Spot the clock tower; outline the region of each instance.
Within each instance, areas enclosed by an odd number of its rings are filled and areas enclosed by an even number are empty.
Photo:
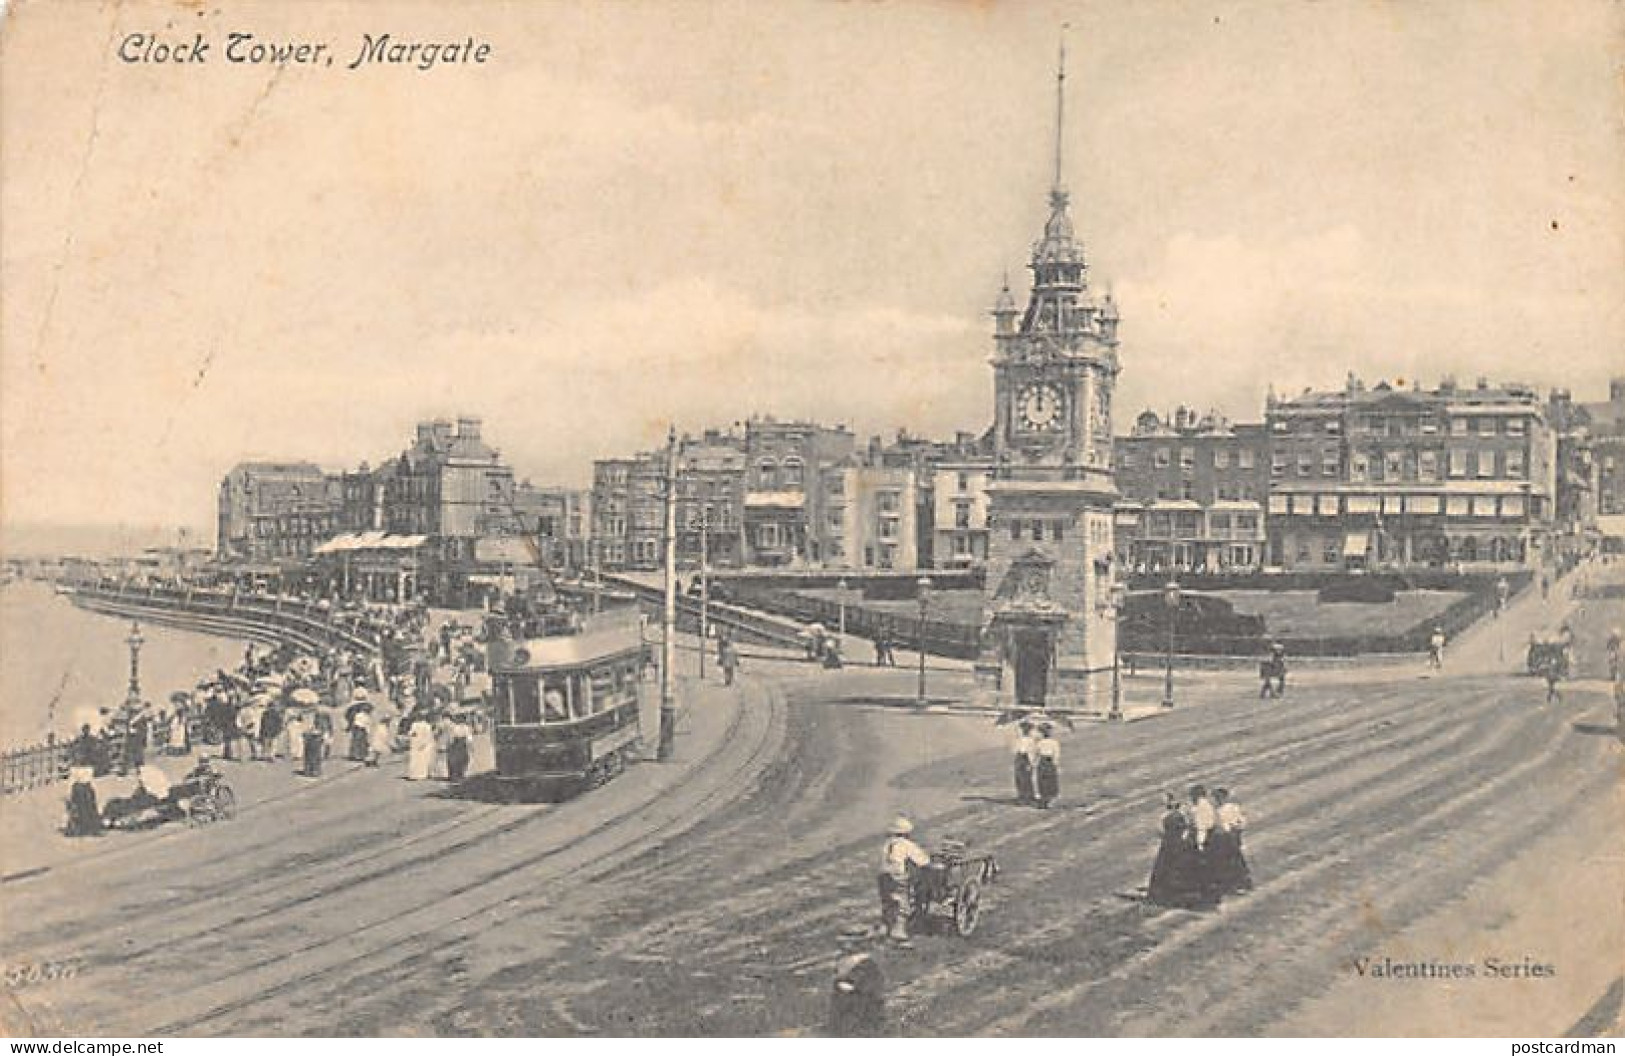
[[[1098,707],[1100,676],[1112,668],[1116,651],[1113,589],[1113,500],[1111,405],[1118,370],[1117,309],[1109,293],[1098,298],[1090,292],[1083,244],[1075,236],[1062,176],[1062,128],[1065,46],[1058,71],[1055,170],[1048,221],[1030,256],[1031,288],[1025,309],[1018,309],[1007,280],[994,308],[995,470],[988,489],[990,527],[982,644],[977,666],[980,698],[1002,707],[1082,709]]]

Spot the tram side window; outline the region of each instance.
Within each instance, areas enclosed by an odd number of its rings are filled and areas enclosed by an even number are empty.
[[[544,680],[542,694],[543,722],[564,722],[569,720],[565,683],[562,678],[553,677]]]
[[[609,708],[619,693],[619,668],[613,665],[607,665],[593,670],[591,679],[592,711],[597,714]]]
[[[572,676],[571,696],[572,716],[576,719],[583,719],[589,715],[592,695],[588,676],[583,673]]]
[[[533,677],[516,676],[506,680],[510,687],[510,691],[512,709],[510,713],[512,723],[520,725],[536,724],[541,722],[541,702],[539,697],[537,680]]]

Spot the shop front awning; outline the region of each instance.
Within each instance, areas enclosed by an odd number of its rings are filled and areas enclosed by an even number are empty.
[[[749,492],[745,495],[744,504],[747,509],[801,509],[805,504],[805,493],[801,491],[763,491]]]
[[[1370,535],[1365,532],[1352,532],[1346,534],[1343,550],[1344,558],[1357,557],[1365,557],[1369,550]]]

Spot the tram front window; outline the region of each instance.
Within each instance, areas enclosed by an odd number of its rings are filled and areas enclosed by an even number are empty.
[[[544,681],[542,693],[542,722],[564,722],[570,719],[565,688],[563,679],[551,678]]]
[[[508,714],[511,722],[517,725],[533,725],[542,722],[542,707],[536,677],[514,676],[507,680],[510,686],[511,710]]]

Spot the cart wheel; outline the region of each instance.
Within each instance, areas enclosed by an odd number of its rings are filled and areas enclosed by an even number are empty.
[[[234,791],[228,786],[222,785],[216,791],[213,798],[212,813],[215,818],[229,819],[235,816],[236,800]]]
[[[956,902],[954,914],[954,922],[957,933],[962,937],[968,937],[974,932],[979,921],[980,911],[980,883],[974,879],[968,879],[960,888]]]

